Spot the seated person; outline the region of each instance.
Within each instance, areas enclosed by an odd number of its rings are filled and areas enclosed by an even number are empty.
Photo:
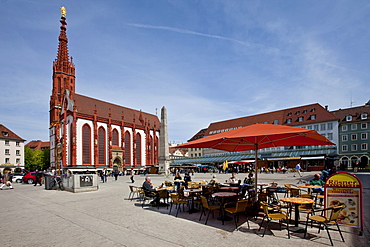
[[[229,179],[229,183],[237,184],[238,183],[238,179],[236,178],[236,174],[234,171]]]
[[[247,186],[248,187],[251,189],[253,188],[255,183],[255,179],[253,177],[253,173],[249,173],[247,177],[246,176],[243,182],[243,185],[241,185],[240,190],[240,191],[244,190],[242,189]]]
[[[191,178],[189,174],[190,173],[185,173],[184,180],[184,185],[185,189],[188,189],[188,182],[191,182]]]
[[[323,187],[325,183],[324,182],[321,178],[320,180],[320,174],[315,174],[314,177],[314,179],[310,180],[310,185],[319,186]],[[313,188],[312,191],[314,193],[321,193],[319,194],[323,195],[324,189],[322,188]],[[320,202],[322,205],[323,200],[324,199],[320,198]]]
[[[182,178],[179,172],[177,172],[175,177],[174,180],[182,180]],[[174,182],[175,187],[176,185],[176,189],[177,191],[180,187],[182,183],[180,182]]]
[[[213,175],[211,180],[209,181],[209,185],[215,186],[218,182],[217,177],[216,179],[216,175]]]
[[[152,206],[157,206],[159,202],[159,195],[157,191],[153,186],[151,182],[151,178],[150,177],[146,177],[142,187],[143,187],[144,192],[145,196],[149,197],[153,197],[155,199],[151,202]]]

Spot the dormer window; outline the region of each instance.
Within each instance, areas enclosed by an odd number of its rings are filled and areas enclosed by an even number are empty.
[[[298,120],[298,122],[302,122],[304,119],[304,117],[299,117]]]
[[[8,136],[9,136],[8,132],[4,131],[3,130],[2,135],[7,137]]]
[[[316,119],[316,115],[310,115],[310,119],[309,117],[310,120],[315,120]]]
[[[296,111],[295,115],[299,115],[300,113],[300,111]]]
[[[286,123],[287,122],[288,123],[292,123],[292,119],[291,118],[287,119]]]
[[[315,108],[313,108],[309,111],[314,112],[315,112]]]
[[[305,110],[304,109],[303,114],[307,113],[307,110]]]
[[[352,116],[346,116],[346,121],[352,121]]]
[[[292,114],[290,111],[287,115],[287,116],[291,116]]]
[[[362,115],[361,113],[361,118],[362,120],[367,119],[368,114],[367,113],[363,113]]]

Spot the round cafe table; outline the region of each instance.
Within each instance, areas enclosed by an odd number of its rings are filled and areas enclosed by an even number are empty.
[[[220,187],[219,189],[222,191],[236,191],[240,188],[238,187]]]
[[[285,197],[287,198],[282,198],[279,200],[288,203],[294,204],[295,208],[295,226],[298,227],[299,215],[299,210],[298,208],[300,204],[307,204],[314,203],[314,200],[312,199],[307,198],[293,197]]]
[[[213,194],[213,196],[218,197],[220,201],[221,211],[221,216],[216,219],[223,221],[222,222],[223,225],[224,223],[224,221],[228,221],[232,219],[232,218],[227,216],[225,210],[224,212],[224,208],[226,201],[227,198],[233,197],[237,195],[237,193],[231,192],[217,192]]]
[[[188,214],[194,213],[200,211],[196,209],[195,209],[194,205],[194,201],[195,197],[197,194],[202,192],[202,189],[187,189],[189,190],[184,190],[184,193],[189,193],[189,197],[191,198],[192,202],[191,208],[190,208],[188,212],[190,213]]]
[[[308,189],[308,193],[311,194],[311,189],[318,188],[323,188],[321,186],[313,185],[301,185],[297,187],[303,188],[307,188]]]

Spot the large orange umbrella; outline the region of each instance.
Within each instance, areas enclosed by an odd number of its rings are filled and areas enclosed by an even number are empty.
[[[283,146],[302,146],[325,145],[336,145],[325,137],[319,134],[314,130],[294,127],[280,125],[262,124],[255,124],[205,137],[200,139],[179,145],[180,148],[209,148],[223,150],[233,152],[249,150],[255,150],[255,180],[256,178],[255,188],[257,191],[257,173],[258,149]]]

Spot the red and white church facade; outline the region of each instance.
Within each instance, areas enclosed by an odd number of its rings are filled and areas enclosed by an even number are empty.
[[[93,169],[100,170],[104,168],[121,170],[157,164],[159,156],[159,145],[160,121],[156,115],[151,114],[110,103],[75,93],[76,79],[74,65],[68,51],[68,41],[66,31],[66,18],[62,15],[57,57],[53,63],[53,86],[50,101],[50,143],[51,167],[58,170],[62,168],[67,169]]]

